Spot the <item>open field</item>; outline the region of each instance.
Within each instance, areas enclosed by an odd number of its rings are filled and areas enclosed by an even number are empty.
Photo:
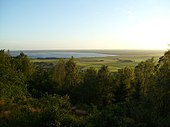
[[[112,72],[116,71],[124,67],[133,67],[135,66],[142,61],[144,61],[150,58],[154,57],[155,59],[155,61],[157,61],[159,57],[163,55],[163,51],[138,51],[134,50],[129,52],[130,51],[122,51],[118,50],[115,52],[114,52],[111,50],[100,50],[90,51],[90,50],[86,52],[90,52],[101,53],[113,54],[111,55],[115,54],[115,56],[103,57],[89,57],[79,58],[75,58],[75,61],[79,68],[83,70],[89,68],[89,67],[93,67],[97,69],[98,69],[103,65],[107,65]],[[30,61],[35,62],[53,63],[54,65],[57,63],[58,59],[33,59]],[[81,51],[81,50],[75,52],[85,52],[87,51],[85,50]],[[66,58],[65,60],[67,60]]]
[[[76,62],[79,67],[83,69],[86,69],[90,67],[94,67],[98,69],[99,68],[103,65],[107,65],[112,72],[122,68],[125,67],[133,67],[135,66],[142,61],[144,61],[150,58],[154,57],[156,62],[158,60],[160,56],[133,56],[127,55],[129,56],[114,56],[110,57],[96,58],[82,58],[76,59]]]

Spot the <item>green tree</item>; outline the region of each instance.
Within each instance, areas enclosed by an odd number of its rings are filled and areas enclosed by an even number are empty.
[[[104,65],[99,69],[98,74],[97,80],[98,86],[97,85],[98,93],[97,91],[98,95],[96,96],[100,97],[97,99],[99,100],[98,104],[102,106],[104,106],[110,103],[111,103],[112,99],[111,84],[111,80],[110,73],[108,68],[109,67]]]
[[[39,98],[44,96],[48,93],[49,94],[54,94],[56,92],[57,86],[52,83],[54,82],[52,82],[50,73],[51,71],[40,69],[42,68],[37,68],[32,77],[29,81],[28,86],[28,91],[31,93],[32,97]]]
[[[55,83],[61,87],[63,87],[65,81],[66,75],[65,65],[65,61],[62,59],[60,59],[54,67],[52,77],[52,79]]]
[[[133,77],[135,77],[134,82],[134,96],[138,99],[142,96],[146,96],[148,91],[151,86],[152,88],[151,84],[151,80],[153,75],[154,75],[155,71],[155,63],[154,58],[150,58],[152,59],[149,59],[144,62],[139,63],[135,68],[134,72],[135,76]]]
[[[132,83],[134,77],[133,70],[129,68],[126,67],[122,69],[119,69],[116,76],[115,83],[113,87],[114,101],[115,102],[117,103],[126,101],[129,97],[131,90],[130,92],[131,87],[131,83]]]
[[[66,62],[65,67],[66,74],[65,79],[65,85],[68,86],[72,86],[70,87],[78,85],[80,82],[79,71],[77,67],[75,61],[74,63],[74,58],[73,57],[71,58]]]
[[[99,96],[96,95],[98,95],[97,78],[97,70],[95,68],[91,67],[90,68],[84,71],[84,76],[82,85],[79,86],[77,90],[76,88],[76,94],[75,99],[76,97],[78,102],[79,101],[84,104],[92,104],[90,103],[96,104],[97,100],[98,100]]]
[[[34,70],[35,70],[33,65],[30,61],[30,59],[26,56],[28,55],[26,55],[22,52],[21,51],[20,55],[16,56],[14,59],[14,63],[16,70],[22,72],[24,75],[27,81],[28,80],[29,80],[31,76],[34,72]]]
[[[157,66],[158,70],[156,74],[156,89],[155,93],[157,97],[156,102],[158,105],[158,110],[160,111],[158,111],[162,117],[169,117],[170,115],[170,50],[166,52],[165,51],[164,56],[160,57],[159,61]]]
[[[5,50],[1,50],[0,53],[0,98],[3,98],[17,100],[20,98],[22,98],[27,94],[25,80],[24,76],[22,72],[18,72],[14,67],[15,65],[11,56],[10,56],[9,52],[5,52]]]

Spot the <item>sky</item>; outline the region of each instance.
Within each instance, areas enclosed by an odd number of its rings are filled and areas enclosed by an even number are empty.
[[[163,50],[167,48],[168,43],[170,43],[170,0],[0,0],[0,49],[19,50],[39,50],[72,49],[158,49]]]

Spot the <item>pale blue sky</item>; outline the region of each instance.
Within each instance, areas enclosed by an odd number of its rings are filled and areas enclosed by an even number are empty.
[[[39,49],[165,49],[170,40],[170,0],[0,0],[0,49],[20,50]]]

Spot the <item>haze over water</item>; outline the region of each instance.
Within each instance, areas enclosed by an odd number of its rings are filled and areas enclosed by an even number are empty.
[[[38,51],[24,51],[25,54],[30,58],[71,58],[73,56],[74,58],[89,57],[100,57],[115,56],[113,55],[108,54],[94,53],[81,52],[61,51],[49,51],[51,50],[45,51],[40,51],[36,50]],[[10,52],[12,56],[16,56],[19,55],[20,51],[12,51]]]
[[[22,51],[25,54],[30,58],[71,58],[73,56],[74,58],[91,57],[106,57],[111,56],[128,55],[132,56],[141,55],[147,55],[158,56],[164,52],[165,51],[159,50],[29,50],[24,50],[26,51]],[[13,56],[15,56],[19,55],[21,51],[14,51],[10,51],[10,54]]]

